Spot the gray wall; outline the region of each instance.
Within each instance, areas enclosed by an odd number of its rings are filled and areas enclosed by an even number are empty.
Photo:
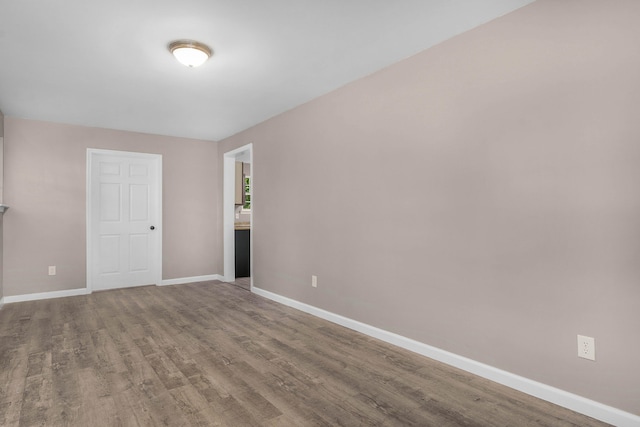
[[[638,52],[640,2],[632,0],[539,1],[221,142],[220,154],[251,141],[254,145],[254,282],[256,286],[636,414],[640,414],[638,342],[640,287],[640,125],[640,56]],[[577,333],[596,338],[596,363],[577,358]],[[318,275],[318,289],[310,287],[310,275]]]
[[[4,296],[82,288],[86,287],[86,148],[95,148],[163,154],[163,279],[191,277],[218,273],[221,255],[218,248],[218,189],[222,175],[217,169],[218,145],[212,142],[58,124],[5,117],[5,203],[12,207],[5,217],[6,229],[4,236]],[[47,276],[48,265],[57,265],[57,276]]]
[[[0,204],[4,203],[3,202],[3,164],[4,124],[4,116],[1,110],[0,112]],[[0,299],[2,299],[4,294],[3,285],[3,274],[4,270],[3,265],[3,215],[4,214],[0,213]]]
[[[0,204],[3,203],[3,191],[4,185],[3,176],[4,160],[3,162],[4,156],[4,116],[1,110],[0,113]]]
[[[4,295],[4,291],[3,278],[4,273],[3,252],[3,220],[4,216],[1,212],[0,215],[0,299],[2,299]]]

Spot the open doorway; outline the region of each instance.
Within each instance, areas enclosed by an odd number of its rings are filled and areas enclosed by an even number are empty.
[[[224,267],[224,281],[251,291],[253,284],[252,273],[253,257],[253,230],[252,213],[254,209],[253,202],[253,183],[254,169],[252,149],[252,143],[224,153],[223,206]]]

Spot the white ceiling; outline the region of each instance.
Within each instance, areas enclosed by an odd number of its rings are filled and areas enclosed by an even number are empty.
[[[220,140],[303,103],[533,1],[529,0],[396,0],[121,0],[99,1],[77,0],[0,0],[0,108],[6,115],[48,121],[209,140]],[[190,69],[179,64],[166,49],[170,41],[183,38],[194,39],[212,46],[215,55],[200,68]]]

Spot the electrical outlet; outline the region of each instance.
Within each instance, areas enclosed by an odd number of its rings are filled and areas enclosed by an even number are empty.
[[[311,278],[311,283],[312,287],[316,288],[317,286],[317,277],[316,275],[312,275]]]
[[[578,357],[590,360],[595,361],[595,341],[593,337],[589,337],[580,335],[577,336],[578,352]]]
[[[48,269],[48,275],[52,276],[56,275],[56,266],[49,266]]]

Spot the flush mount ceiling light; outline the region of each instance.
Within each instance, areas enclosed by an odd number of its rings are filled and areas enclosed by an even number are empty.
[[[189,67],[196,67],[202,65],[212,54],[211,49],[207,46],[198,42],[190,40],[178,40],[169,44],[169,50],[179,62]]]

